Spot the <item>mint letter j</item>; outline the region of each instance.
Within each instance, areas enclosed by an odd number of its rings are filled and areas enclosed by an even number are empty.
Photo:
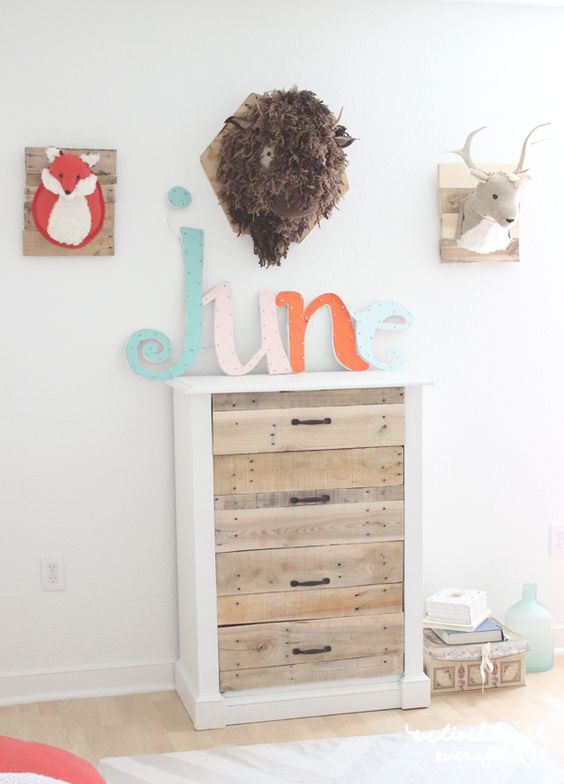
[[[146,378],[157,380],[168,380],[184,373],[192,365],[199,353],[202,345],[203,313],[202,297],[203,293],[203,230],[193,228],[181,227],[180,232],[184,269],[185,297],[185,336],[182,354],[178,362],[166,370],[158,371],[146,367],[140,363],[141,356],[147,363],[158,363],[170,360],[172,348],[169,338],[162,331],[151,329],[143,329],[136,332],[129,338],[125,348],[125,359],[134,372]]]

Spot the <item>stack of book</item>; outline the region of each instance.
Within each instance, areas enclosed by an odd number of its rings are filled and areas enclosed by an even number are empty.
[[[500,642],[504,640],[503,628],[495,622],[489,619],[491,611],[488,607],[486,591],[464,589],[449,588],[439,590],[425,601],[425,610],[424,627],[432,629],[437,636],[447,645],[460,645],[493,642]]]

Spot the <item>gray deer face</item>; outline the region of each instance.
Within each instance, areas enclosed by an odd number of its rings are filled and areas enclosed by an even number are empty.
[[[524,181],[523,176],[519,176],[502,172],[491,173],[486,181],[481,181],[476,185],[472,199],[472,208],[483,217],[490,216],[502,227],[509,227],[517,219],[519,212],[522,186]]]
[[[478,128],[469,134],[462,149],[453,152],[461,157],[468,167],[470,172],[478,181],[474,190],[460,205],[457,233],[458,245],[478,252],[485,253],[506,247],[511,240],[510,229],[519,216],[522,187],[530,178],[525,167],[525,159],[529,141],[533,133],[539,128],[551,124],[545,123],[534,127],[526,137],[522,147],[519,160],[513,172],[487,172],[474,165],[471,155],[471,144],[474,136],[484,128]],[[484,241],[484,233],[491,233],[491,241]],[[475,244],[478,236],[481,249]]]

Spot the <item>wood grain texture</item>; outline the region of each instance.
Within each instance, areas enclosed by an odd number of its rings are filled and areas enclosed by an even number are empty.
[[[458,213],[441,213],[441,238],[444,239],[454,240],[456,237],[458,222]]]
[[[41,182],[41,171],[49,166],[45,152],[46,147],[26,147],[25,152],[25,166],[26,180],[24,194],[24,211],[23,252],[24,256],[67,256],[71,257],[80,256],[113,256],[115,252],[114,227],[115,223],[115,188],[117,181],[116,169],[117,151],[108,149],[64,148],[65,152],[77,155],[95,152],[100,154],[100,161],[91,169],[97,177],[103,193],[105,204],[104,224],[95,238],[84,247],[78,249],[61,247],[45,239],[37,229],[32,217],[31,208],[35,194]]]
[[[260,453],[252,455],[214,455],[214,489],[216,495],[223,495],[270,491],[301,490],[313,487],[327,486],[334,488],[375,486],[384,484],[403,485],[403,449],[395,447],[376,447],[370,448],[277,453]]]
[[[225,693],[230,691],[274,686],[348,679],[348,678],[373,677],[403,673],[403,654],[390,654],[381,656],[361,657],[352,659],[288,665],[284,666],[225,671],[220,673],[220,691]]]
[[[309,488],[301,491],[300,496],[311,498],[330,495],[327,505],[356,503],[377,502],[403,500],[404,490],[403,485],[385,485],[381,486],[352,488],[314,489]],[[294,506],[292,499],[296,497],[295,491],[282,491],[280,492],[272,492],[237,494],[233,494],[225,496],[215,496],[214,502],[216,510],[228,510]]]
[[[361,586],[342,588],[311,590],[300,592],[291,591],[218,597],[218,622],[219,626],[251,623],[258,623],[289,620],[301,620],[349,616],[394,613],[402,611],[402,584],[397,584],[384,585]]]
[[[223,627],[218,630],[220,671],[235,670],[291,664],[299,664],[380,655],[403,652],[403,613],[396,613],[380,616],[368,616]],[[318,651],[323,652],[302,654],[298,651]]]
[[[64,152],[76,155],[96,153],[100,154],[100,159],[92,170],[98,177],[101,184],[115,184],[117,181],[116,169],[117,153],[116,149],[84,148],[69,148],[63,147]],[[25,147],[25,166],[26,182],[36,186],[40,185],[42,169],[48,166],[45,150],[48,145],[44,147]]]
[[[78,249],[74,249],[59,247],[48,241],[36,230],[24,230],[23,235],[23,249],[24,256],[44,256],[75,257],[79,256],[86,257],[113,256],[115,250],[113,229],[108,231],[103,228],[95,238],[87,245]]]
[[[396,404],[404,402],[404,390],[401,386],[391,388],[353,389],[338,389],[306,391],[255,392],[251,393],[225,393],[213,395],[212,400],[213,411],[252,410],[304,407]]]
[[[515,262],[519,261],[519,239],[513,239],[509,245],[505,250],[487,254],[479,254],[457,247],[455,240],[449,239],[441,239],[441,262]]]
[[[398,446],[404,444],[404,405],[392,405],[328,406],[319,407],[215,412],[213,416],[214,440],[214,454],[229,454],[357,448],[372,446]],[[321,424],[302,424],[317,421]]]
[[[403,538],[403,501],[345,504],[297,505],[274,508],[263,508],[215,511],[216,552],[294,547],[329,544],[349,544],[370,541],[389,541]]]
[[[455,223],[458,215],[461,202],[465,200],[473,192],[473,188],[446,188],[441,190],[440,191],[440,209],[441,215],[446,215],[448,214],[456,216]]]
[[[321,586],[291,586],[292,581],[303,583],[325,580],[327,589],[356,586],[401,582],[403,577],[403,543],[399,541],[353,545],[308,547],[221,553],[216,555],[217,585],[217,596],[293,590],[297,593]]]
[[[443,240],[455,240],[458,224],[458,213],[446,212],[448,213],[441,213],[441,236]],[[519,239],[519,221],[516,221],[511,228],[511,234],[514,239]]]

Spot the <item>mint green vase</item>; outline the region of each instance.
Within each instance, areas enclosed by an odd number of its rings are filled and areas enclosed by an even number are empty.
[[[506,623],[508,627],[522,636],[528,641],[530,648],[526,655],[526,672],[540,672],[552,669],[554,651],[553,634],[554,620],[550,611],[537,600],[537,583],[524,583],[523,588],[523,598],[508,609],[506,616]]]

